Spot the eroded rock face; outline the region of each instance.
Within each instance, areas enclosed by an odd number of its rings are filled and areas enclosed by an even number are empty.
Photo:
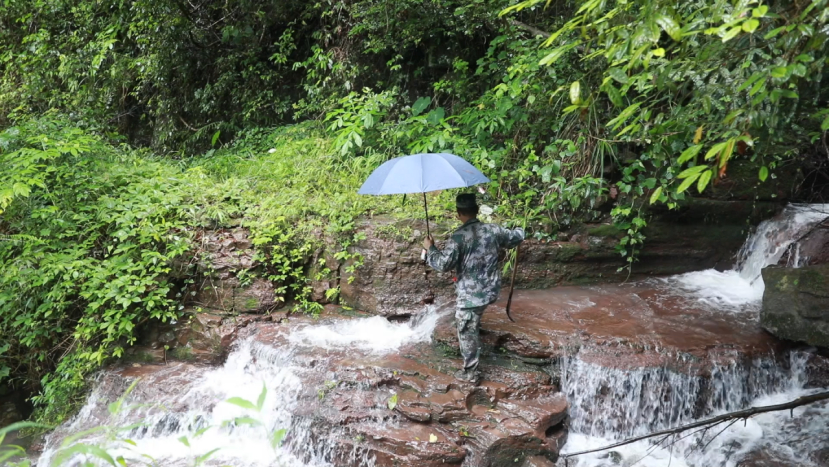
[[[258,265],[254,259],[254,250],[246,229],[238,228],[229,230],[203,231],[198,236],[202,251],[197,266],[198,281],[191,289],[185,301],[188,306],[198,307],[206,310],[233,313],[261,312],[275,308],[279,304],[275,284],[262,276],[257,270]]]
[[[632,273],[619,269],[627,264],[614,247],[622,233],[611,225],[585,225],[577,229],[564,241],[541,241],[528,238],[520,247],[516,285],[519,289],[544,288],[567,284],[586,284],[623,281],[653,276],[676,274],[711,268],[729,269],[733,264],[734,252],[739,250],[746,237],[746,221],[755,224],[771,216],[781,208],[773,203],[754,203],[693,199],[673,211],[654,210],[645,232],[647,239]],[[363,257],[363,265],[356,270],[353,283],[340,282],[342,302],[355,308],[386,316],[415,314],[422,308],[421,300],[430,289],[434,292],[438,303],[451,303],[454,299],[453,273],[438,273],[425,267],[420,260],[421,242],[427,229],[422,220],[396,221],[388,218],[376,217],[360,224],[359,229],[366,238],[350,249]],[[455,224],[438,222],[430,225],[440,248]],[[314,289],[319,295],[332,284],[313,282]],[[510,272],[502,280],[505,287],[509,286]],[[355,263],[350,259],[341,269]]]
[[[184,310],[180,321],[163,323],[156,322],[144,329],[140,334],[136,345],[125,351],[125,360],[138,364],[146,363],[161,364],[171,361],[182,361],[206,364],[214,364],[221,363],[240,329],[244,329],[249,323],[265,318],[251,315],[234,316],[201,311],[192,308]]]
[[[761,314],[761,323],[764,328],[778,337],[822,347],[828,347],[828,321],[830,317],[828,313],[828,266],[825,264],[800,268],[770,267],[762,269],[762,275],[765,285]]]

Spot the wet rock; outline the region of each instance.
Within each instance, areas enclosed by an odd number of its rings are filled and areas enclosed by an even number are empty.
[[[254,259],[255,252],[246,229],[237,228],[230,230],[203,231],[197,236],[201,246],[201,252],[196,270],[200,279],[188,292],[184,302],[188,305],[210,310],[239,313],[266,311],[274,308],[280,303],[276,291],[277,284],[265,279],[257,270],[260,266]]]
[[[579,232],[569,236],[571,241],[543,241],[528,238],[520,248],[515,287],[524,289],[545,288],[566,284],[616,282],[653,276],[675,274],[715,267],[727,269],[733,264],[734,252],[740,248],[746,237],[747,222],[755,225],[781,209],[775,203],[690,199],[675,210],[652,208],[645,232],[646,240],[632,273],[620,270],[626,263],[615,249],[620,232],[611,224],[589,224],[576,228]],[[452,303],[454,299],[453,273],[439,273],[425,268],[420,260],[421,242],[425,228],[423,221],[398,221],[382,216],[360,223],[359,230],[366,238],[348,250],[362,258],[362,265],[355,270],[353,282],[340,281],[342,302],[352,307],[387,316],[419,313],[422,309],[421,301],[430,289],[435,293],[437,303]],[[454,225],[438,223],[432,226],[434,232],[450,232]],[[331,284],[322,282],[313,285],[318,299]],[[357,263],[354,258],[338,266],[341,271]],[[446,235],[437,234],[436,238],[440,248]],[[509,275],[503,282],[509,284]]]
[[[545,457],[541,456],[533,456],[526,459],[522,466],[525,467],[555,467],[555,463]]]
[[[826,264],[801,268],[767,267],[762,270],[762,275],[765,285],[761,314],[761,323],[764,328],[778,337],[822,347],[828,347],[828,321],[830,317],[828,313],[828,269]]]
[[[159,364],[174,360],[210,364],[219,363],[224,357],[238,328],[246,326],[250,319],[200,311],[191,308],[184,310],[182,317],[177,322],[152,322],[141,331],[136,345],[126,350],[125,358],[128,362],[137,363]]]
[[[0,404],[0,428],[2,428],[12,424],[13,423],[23,420],[23,415],[19,411],[16,405],[13,401],[6,401],[1,403]]]
[[[781,266],[800,267],[809,265],[828,264],[830,257],[828,250],[830,250],[830,236],[828,232],[828,223],[825,219],[825,221],[815,226],[803,236],[790,245],[777,264]]]

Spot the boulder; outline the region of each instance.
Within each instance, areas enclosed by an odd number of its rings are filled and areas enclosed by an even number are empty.
[[[768,331],[778,337],[789,340],[802,342],[819,347],[828,347],[828,283],[828,264],[797,268],[791,268],[775,266],[764,268],[762,274],[765,286],[761,312],[761,324]]]

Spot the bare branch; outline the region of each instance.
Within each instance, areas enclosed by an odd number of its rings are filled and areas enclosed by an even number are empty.
[[[601,448],[560,455],[561,458],[567,458],[590,453],[602,451],[629,444],[642,440],[663,435],[668,435],[675,434],[698,427],[715,425],[724,421],[743,419],[747,419],[752,416],[763,413],[785,410],[789,410],[823,400],[827,400],[830,393],[827,391],[820,393],[804,396],[789,402],[770,406],[754,407],[724,414],[671,429],[655,432],[621,441]]]
[[[509,23],[521,29],[523,29],[532,33],[536,36],[540,36],[545,37],[550,36],[550,33],[549,33],[537,28],[513,19],[508,19]]]

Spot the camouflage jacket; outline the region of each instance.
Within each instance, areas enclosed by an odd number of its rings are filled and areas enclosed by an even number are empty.
[[[488,305],[497,299],[501,286],[501,272],[498,266],[498,254],[500,248],[513,248],[524,240],[524,231],[520,228],[512,230],[493,224],[482,223],[476,218],[465,223],[453,233],[446,243],[444,249],[440,250],[434,246],[429,249],[426,260],[431,267],[439,271],[444,272],[454,269],[457,275],[456,291],[458,308],[468,308]]]

